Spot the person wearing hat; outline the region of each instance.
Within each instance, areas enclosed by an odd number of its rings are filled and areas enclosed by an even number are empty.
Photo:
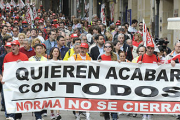
[[[12,51],[11,46],[11,42],[6,42],[4,49],[5,47],[5,53],[0,56],[0,75],[2,78],[2,69],[4,57],[6,56],[6,54],[10,53]],[[1,89],[2,88],[2,84],[0,83],[1,94],[1,99],[2,97],[1,102],[1,107],[2,105],[1,110],[1,111],[5,111],[5,107],[4,98],[3,89]]]
[[[157,63],[159,66],[160,62],[160,58],[154,54],[154,46],[155,48],[154,43],[150,42],[151,43],[148,43],[146,47],[147,49],[146,53],[143,55],[139,56],[138,61],[137,59],[137,63],[141,64],[144,63]],[[152,118],[150,117],[153,117],[149,114],[144,114],[142,120],[151,120]]]
[[[27,61],[28,59],[28,57],[23,53],[19,51],[20,45],[19,41],[18,40],[14,40],[16,41],[11,42],[11,46],[12,52],[9,52],[5,57],[3,62],[2,73],[3,76],[4,67],[4,64],[10,62],[16,61],[18,62],[23,61]],[[19,113],[15,115],[14,113],[8,114],[7,113],[5,108],[5,115],[7,119],[11,119],[12,120],[17,119],[21,119],[22,116],[21,113]],[[0,79],[1,83],[4,84],[6,84],[2,81],[1,77]]]
[[[154,54],[154,44],[152,43],[148,43],[146,47],[147,49],[146,53],[145,54],[140,56],[138,59],[137,63],[159,63],[160,61],[159,57]]]
[[[39,26],[39,22],[40,18],[38,17],[37,16],[34,20],[34,28],[37,28]]]
[[[73,40],[74,38],[78,38],[78,35],[73,33],[73,34],[70,35],[70,42],[68,43],[67,44],[68,47],[71,48],[72,48],[73,44]]]
[[[80,48],[80,53],[78,54],[74,54],[71,58],[71,59],[68,60],[70,61],[91,61],[92,60],[89,54],[88,55],[89,47],[87,43],[81,43]],[[75,111],[75,114],[76,120],[80,120],[80,112],[79,111]],[[86,120],[90,120],[90,113],[88,112],[86,112]]]
[[[16,19],[14,22],[14,27],[19,27],[19,23]]]

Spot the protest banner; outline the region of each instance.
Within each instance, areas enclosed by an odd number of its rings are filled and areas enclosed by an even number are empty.
[[[3,79],[5,83],[3,87],[6,104],[7,113],[20,113],[37,111],[41,111],[42,109],[55,110],[69,110],[106,112],[104,111],[115,112],[126,112],[146,114],[175,114],[180,112],[180,82],[180,66],[178,63],[175,68],[168,64],[159,66],[156,64],[119,63],[115,61],[104,61],[100,62],[92,61],[77,61],[73,62],[67,61],[63,61],[55,62],[57,61],[38,62],[40,61],[32,62],[27,61],[25,62],[15,62],[5,63],[5,69]]]

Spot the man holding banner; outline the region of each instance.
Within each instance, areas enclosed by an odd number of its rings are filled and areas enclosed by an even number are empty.
[[[80,54],[75,54],[71,57],[74,57],[70,60],[73,61],[91,61],[91,58],[87,52],[89,51],[89,47],[87,43],[81,43],[80,48]],[[80,113],[77,111],[75,112],[76,120],[80,120]],[[86,120],[90,120],[90,113],[88,112],[86,112]]]
[[[144,63],[155,63],[159,64],[160,60],[159,57],[153,54],[154,52],[154,44],[152,43],[148,43],[147,46],[147,50],[145,54],[140,56],[138,59],[137,63],[141,64]],[[144,113],[143,118],[142,120],[151,120],[151,115],[147,114],[149,115],[145,114]]]
[[[21,61],[27,61],[28,59],[28,57],[23,53],[19,52],[20,44],[18,40],[16,40],[11,43],[12,52],[8,53],[5,57],[3,63],[2,71],[4,71],[4,63],[16,61],[18,62]],[[21,119],[22,116],[21,113],[15,114],[14,113],[8,114],[7,113],[6,107],[5,106],[5,111],[6,119],[8,120]],[[3,83],[1,84],[5,84],[2,82],[2,78],[0,81]],[[3,73],[2,74],[3,76]]]
[[[29,58],[29,61],[48,61],[46,60],[48,59],[43,56],[42,55],[43,45],[41,44],[36,44],[34,47],[36,55]],[[44,110],[41,112],[42,111],[38,112],[34,112],[35,114],[36,120],[42,120],[42,118],[41,114],[44,113],[48,113],[46,112],[48,111]]]

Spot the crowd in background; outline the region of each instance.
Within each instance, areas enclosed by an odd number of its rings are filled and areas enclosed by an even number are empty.
[[[0,9],[0,63],[1,67],[0,73],[3,77],[3,63],[8,62],[8,54],[13,53],[23,53],[27,56],[26,60],[33,61],[60,60],[67,61],[85,60],[106,61],[130,62],[137,63],[154,63],[163,64],[170,63],[175,67],[175,63],[179,63],[180,43],[178,40],[176,43],[172,51],[167,45],[169,44],[167,37],[154,39],[154,43],[150,43],[144,46],[143,35],[143,23],[133,18],[131,26],[129,23],[123,23],[119,20],[113,22],[107,21],[107,25],[102,24],[102,20],[97,17],[97,15],[93,15],[92,21],[90,23],[84,19],[77,18],[73,16],[69,19],[65,17],[64,13],[54,13],[51,10],[47,11],[44,10],[42,4],[37,11],[37,17],[34,17],[33,24],[29,24],[25,18],[25,14],[27,10],[27,6],[21,9],[17,6],[10,10],[10,8]],[[56,119],[60,115],[60,111],[51,111],[51,119]],[[40,120],[43,118],[36,116],[46,115],[47,111],[43,111],[40,113],[35,113],[36,120]],[[5,114],[7,119],[21,119],[22,115],[17,115],[9,117],[8,114]],[[118,120],[118,113],[111,113],[113,120]],[[143,120],[151,120],[151,115],[143,115]],[[104,119],[109,120],[110,118],[109,113],[103,113]],[[4,101],[2,98],[2,111],[5,111]],[[79,112],[74,112],[77,120],[79,120]],[[159,49],[155,51],[155,44]],[[134,118],[137,114],[133,114]],[[177,119],[180,119],[179,115]]]

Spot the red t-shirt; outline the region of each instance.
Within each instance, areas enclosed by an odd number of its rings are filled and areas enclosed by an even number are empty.
[[[153,54],[154,55],[148,56],[146,53],[145,55],[144,53],[143,58],[142,60],[142,55],[139,57],[137,63],[140,61],[142,61],[144,63],[155,63],[160,62],[159,56],[158,58],[157,56]]]
[[[3,64],[2,71],[4,71],[4,63],[13,62],[19,60],[24,61],[28,61],[28,59],[27,55],[23,54],[25,53],[19,52],[19,54],[17,55],[15,55],[11,52],[7,54],[4,59]]]
[[[144,41],[142,41],[138,43],[137,41],[133,41],[133,43],[132,44],[137,47],[139,46],[139,44],[143,42]]]
[[[104,54],[102,55],[101,56],[101,60],[104,61],[111,61],[111,55],[107,56]]]

